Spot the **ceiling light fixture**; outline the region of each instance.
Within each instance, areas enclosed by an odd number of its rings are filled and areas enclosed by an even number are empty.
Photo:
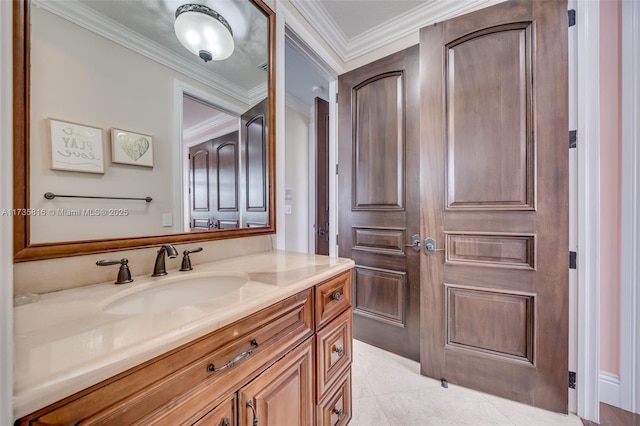
[[[214,10],[204,5],[198,4],[184,4],[176,9],[174,28],[177,38],[186,49],[198,56],[205,62],[213,60],[217,61],[226,59],[233,53],[234,47],[234,43],[232,30],[225,18]]]

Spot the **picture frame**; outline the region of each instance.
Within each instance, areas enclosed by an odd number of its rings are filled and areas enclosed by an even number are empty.
[[[115,128],[111,128],[111,159],[112,163],[126,164],[153,168],[154,164],[153,147],[153,136]]]
[[[57,170],[90,173],[104,174],[104,153],[102,140],[103,132],[102,128],[82,124],[58,119],[48,118],[49,139],[51,150],[51,170]]]

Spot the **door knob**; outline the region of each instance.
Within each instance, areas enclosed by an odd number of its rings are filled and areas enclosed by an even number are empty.
[[[428,237],[430,238],[425,239],[424,246],[425,254],[429,256],[435,255],[437,251],[445,251],[445,249],[438,249],[436,245],[436,241],[434,238]]]
[[[318,231],[319,236],[322,237],[326,234],[326,230],[324,228],[320,227]]]
[[[403,246],[408,247],[412,247],[414,250],[415,251],[419,252],[420,250],[420,235],[418,234],[414,234],[412,237],[412,243],[410,244],[406,244]]]

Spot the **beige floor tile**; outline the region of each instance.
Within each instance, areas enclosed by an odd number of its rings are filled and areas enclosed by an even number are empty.
[[[494,396],[488,395],[487,400],[515,424],[521,426],[545,426],[549,425],[558,426],[582,426],[581,420],[575,414],[565,415],[556,413],[522,404]]]
[[[440,387],[440,382],[420,375],[418,363],[378,349],[358,341],[354,341],[353,349],[354,359],[352,370],[353,374],[354,394],[364,396],[377,395],[386,395],[392,393]],[[355,390],[358,385],[363,389]]]
[[[440,387],[440,382],[420,375],[418,363],[387,352],[356,340],[353,347],[353,417],[352,426],[427,426],[431,425],[446,426],[452,425],[495,426],[582,426],[581,420],[577,416],[557,414],[451,384],[447,389]]]
[[[462,393],[451,389],[434,388],[415,391],[396,393],[377,397],[390,425],[444,425],[476,426],[510,426],[514,425],[502,413],[484,399]]]
[[[370,397],[353,399],[352,419],[348,426],[390,426],[390,425],[376,397]]]

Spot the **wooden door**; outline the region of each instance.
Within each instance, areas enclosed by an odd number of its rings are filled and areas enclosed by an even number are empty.
[[[339,255],[352,258],[356,263],[354,274],[354,338],[412,359],[419,360],[419,253],[408,246],[412,243],[412,235],[419,234],[419,104],[418,45],[339,76]]]
[[[268,194],[268,161],[269,157],[268,148],[266,121],[268,107],[267,98],[244,113],[241,117],[242,126],[243,156],[244,154],[243,165],[244,169],[245,195],[242,227],[259,227],[268,225],[268,207],[269,203]]]
[[[329,104],[325,100],[315,97],[315,104],[316,151],[316,211],[315,254],[329,255],[329,145]]]
[[[558,412],[567,412],[568,384],[568,160],[567,1],[524,1],[508,2],[422,29],[420,44],[421,90],[421,159],[422,237],[434,237],[438,251],[433,256],[421,255],[422,315],[421,371],[426,375]]]
[[[225,224],[227,228],[237,228],[239,223],[238,176],[238,132],[236,131],[200,144],[190,148],[189,155],[190,163],[191,219],[190,224],[193,231],[222,228],[221,224]]]
[[[211,173],[212,150],[211,141],[208,141],[189,148],[190,180],[190,201],[191,211],[190,230],[195,231],[208,230],[214,228],[215,218],[213,210],[212,185],[212,181],[213,177]]]
[[[282,426],[289,425],[310,426],[314,424],[313,364],[313,339],[309,339],[303,343],[269,368],[238,392],[239,425],[251,426],[257,424],[261,426]]]

